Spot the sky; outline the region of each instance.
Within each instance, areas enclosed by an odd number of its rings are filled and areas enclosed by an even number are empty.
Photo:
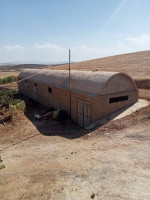
[[[114,55],[146,50],[150,50],[150,0],[0,0],[0,63],[16,62],[33,63],[59,63],[68,62],[68,52],[71,48],[71,61],[75,62],[110,56]]]

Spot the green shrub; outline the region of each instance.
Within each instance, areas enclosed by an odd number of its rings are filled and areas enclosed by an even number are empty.
[[[0,166],[0,170],[5,168],[5,165],[3,164],[1,165]]]
[[[13,97],[16,92],[15,90],[3,90],[1,91],[0,92],[0,104],[9,104],[12,100],[13,102]]]
[[[8,76],[8,77],[1,79],[0,80],[0,84],[4,84],[11,83],[16,81],[16,77],[14,76]]]
[[[17,104],[22,102],[22,100],[20,99],[14,99],[11,101],[11,105],[17,105]]]
[[[1,157],[0,155],[0,162],[4,162],[3,161]]]

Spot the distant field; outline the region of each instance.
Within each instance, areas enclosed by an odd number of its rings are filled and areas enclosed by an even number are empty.
[[[8,72],[0,72],[0,78],[4,78],[8,76],[15,75],[13,76],[18,76],[20,72],[15,72],[12,71]]]

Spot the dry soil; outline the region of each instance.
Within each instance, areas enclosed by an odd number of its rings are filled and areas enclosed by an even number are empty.
[[[31,199],[38,200],[43,200],[47,199],[54,200],[86,200],[94,198],[100,200],[116,200],[120,199],[133,200],[149,200],[150,198],[150,118],[150,105],[130,115],[98,127],[94,130],[87,131],[79,129],[75,125],[70,126],[68,122],[64,124],[59,122],[42,120],[38,121],[34,120],[34,110],[30,116],[23,115],[22,113],[16,113],[12,121],[6,124],[6,126],[0,125],[0,154],[6,167],[0,171],[0,194],[2,200],[27,200]]]

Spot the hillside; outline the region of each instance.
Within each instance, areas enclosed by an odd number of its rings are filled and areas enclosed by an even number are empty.
[[[71,69],[84,70],[90,70],[109,71],[115,71],[128,73],[130,75],[135,79],[150,79],[150,51],[140,51],[142,52],[138,52],[132,53],[119,55],[102,58],[80,62],[71,64]],[[63,65],[55,67],[55,69],[67,69],[68,67],[68,65],[66,64],[64,65]]]

